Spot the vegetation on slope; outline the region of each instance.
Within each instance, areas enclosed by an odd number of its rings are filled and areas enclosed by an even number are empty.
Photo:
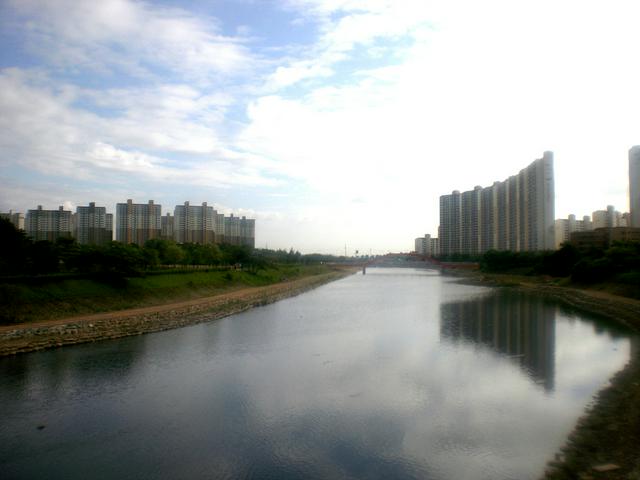
[[[92,313],[153,305],[208,296],[246,287],[261,286],[330,271],[325,262],[336,259],[329,256],[305,255],[292,251],[253,250],[245,246],[219,245],[177,244],[171,241],[154,239],[141,246],[111,242],[105,246],[79,245],[73,239],[61,238],[54,243],[43,241],[34,242],[6,220],[0,220],[0,324],[8,324],[51,319]]]

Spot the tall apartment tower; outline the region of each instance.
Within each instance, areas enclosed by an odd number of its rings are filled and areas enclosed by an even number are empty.
[[[35,241],[45,240],[52,242],[61,237],[72,238],[72,212],[64,210],[63,206],[59,206],[58,210],[43,210],[40,205],[34,210],[28,210],[25,220],[25,232]]]
[[[461,193],[456,190],[450,195],[440,196],[440,251],[441,255],[462,254],[480,254],[492,249],[499,250],[526,251],[549,250],[555,248],[554,191],[553,156],[552,152],[545,152],[542,158],[535,161],[519,173],[502,182],[495,182],[492,186],[484,188],[476,186],[474,190]]]
[[[440,225],[439,229],[440,247],[440,253],[443,255],[449,255],[462,253],[462,237],[461,233],[462,229],[461,214],[461,196],[459,190],[455,190],[449,195],[444,195],[440,197]]]
[[[241,245],[240,237],[240,217],[237,217],[232,214],[228,217],[224,217],[224,227],[225,243],[233,245]]]
[[[149,200],[147,204],[134,204],[130,198],[126,203],[120,203],[116,204],[116,240],[120,242],[128,244],[132,243],[142,245],[148,240],[160,237],[161,229],[161,205],[155,204],[153,200]]]
[[[113,236],[113,214],[106,214],[106,207],[96,207],[95,202],[90,202],[88,206],[78,206],[76,210],[76,238],[79,244],[92,245],[104,245],[112,240]]]
[[[205,202],[200,206],[191,206],[187,200],[183,205],[176,205],[174,212],[174,237],[177,243],[186,243],[209,244],[215,242],[215,220],[217,212]]]
[[[247,219],[244,215],[240,220],[240,243],[251,248],[255,248],[255,219]]]
[[[174,217],[168,212],[163,216],[161,218],[161,234],[160,238],[164,240],[169,240],[174,241]]]
[[[215,243],[219,244],[226,243],[225,236],[225,219],[224,214],[220,213],[216,213],[214,218],[215,224],[214,230],[215,234]]]
[[[528,251],[551,250],[555,248],[555,230],[554,226],[555,212],[555,198],[553,164],[553,153],[546,151],[541,159],[535,161],[520,173],[526,180],[526,189],[522,193],[527,212],[526,224],[519,229],[528,234],[522,250]],[[522,233],[520,241],[526,234]]]
[[[640,228],[640,146],[634,146],[629,151],[629,181],[630,201],[631,227]]]

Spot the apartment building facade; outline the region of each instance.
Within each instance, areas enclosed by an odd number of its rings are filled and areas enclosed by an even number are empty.
[[[72,237],[72,212],[64,209],[62,205],[56,210],[44,210],[40,204],[36,209],[28,210],[25,219],[25,230],[28,236],[35,241],[40,241],[44,240],[53,242],[62,237],[68,238]]]
[[[90,202],[88,206],[77,206],[76,211],[74,225],[75,236],[79,244],[88,245],[104,245],[113,240],[113,215],[106,213],[106,207],[97,207],[94,202]]]
[[[215,243],[215,221],[217,213],[214,209],[205,202],[200,206],[191,205],[187,200],[183,205],[176,205],[174,211],[174,238],[177,243],[187,243],[208,244]]]
[[[558,249],[562,244],[568,242],[572,233],[575,232],[580,232],[593,230],[593,224],[590,216],[583,216],[582,220],[577,220],[575,214],[571,214],[565,219],[555,219],[555,245]]]
[[[502,182],[497,182],[486,188],[476,186],[473,190],[461,193],[456,190],[449,195],[440,196],[440,255],[465,254],[480,254],[490,250],[534,251],[552,249],[555,245],[553,153],[544,151],[543,157],[535,161],[515,175]]]
[[[125,203],[120,203],[116,204],[116,240],[120,242],[128,244],[132,243],[142,245],[148,240],[160,237],[161,231],[161,205],[155,204],[153,200],[149,200],[148,204],[136,204],[130,199]]]
[[[632,147],[629,151],[629,181],[630,203],[630,227],[640,228],[640,145]]]

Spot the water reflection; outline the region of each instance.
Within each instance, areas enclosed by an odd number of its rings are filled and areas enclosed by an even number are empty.
[[[617,341],[604,324],[572,315],[538,299],[455,283],[427,271],[374,269],[366,275],[355,275],[287,300],[214,322],[156,334],[21,356],[0,361],[0,404],[5,408],[0,428],[0,469],[3,478],[40,478],[45,470],[50,478],[276,478],[513,479],[536,478],[564,439],[593,393],[627,361],[629,339],[625,334]]]
[[[455,343],[466,342],[479,346],[488,348],[505,356],[519,365],[534,382],[543,386],[545,390],[550,391],[554,389],[555,349],[555,327],[557,307],[541,298],[537,298],[518,292],[500,291],[492,295],[478,297],[467,301],[441,304],[440,336],[442,340]]]

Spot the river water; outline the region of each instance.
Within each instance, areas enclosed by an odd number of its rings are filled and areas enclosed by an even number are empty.
[[[636,339],[626,332],[595,318],[562,309],[553,303],[523,294],[460,284],[431,270],[368,269],[366,275],[354,275],[290,299],[217,321],[181,329],[0,359],[0,473],[1,478],[94,479],[211,479],[222,478],[289,479],[337,478],[518,479],[537,478],[566,438],[594,395],[627,361]]]

